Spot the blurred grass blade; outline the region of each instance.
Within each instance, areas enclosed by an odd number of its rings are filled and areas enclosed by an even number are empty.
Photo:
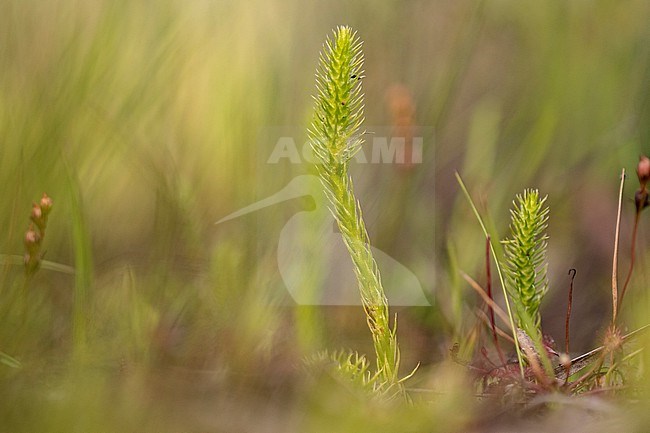
[[[73,355],[84,357],[85,351],[88,322],[87,317],[89,292],[92,282],[92,263],[91,242],[84,215],[81,194],[78,181],[67,164],[67,184],[69,196],[69,206],[72,222],[72,234],[75,262],[75,279],[73,307]]]
[[[1,351],[0,352],[0,364],[2,364],[12,368],[18,369],[22,368],[22,364],[20,361],[13,357]]]

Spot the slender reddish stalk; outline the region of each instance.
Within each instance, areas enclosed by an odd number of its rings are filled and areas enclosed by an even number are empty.
[[[565,353],[569,356],[570,338],[570,332],[569,328],[570,324],[570,319],[572,307],[573,290],[574,280],[577,272],[576,269],[569,269],[569,275],[571,275],[571,279],[568,296],[568,300],[566,317],[565,326]]]
[[[573,268],[569,270],[569,275],[571,275],[571,278],[568,296],[567,310],[565,324],[565,356],[567,357],[568,361],[565,366],[566,370],[566,375],[564,383],[565,387],[566,386],[570,377],[571,367],[572,363],[570,357],[570,319],[572,307],[573,289],[574,281],[577,271]]]
[[[628,285],[630,281],[634,266],[635,260],[635,250],[638,226],[641,211],[650,205],[647,185],[650,180],[650,160],[646,155],[641,155],[636,170],[640,185],[639,189],[635,192],[635,197],[636,213],[632,236],[631,246],[630,265],[626,279],[622,289],[618,303],[619,309]]]
[[[483,301],[491,307],[507,327],[511,327],[508,315],[489,297],[484,289],[474,280],[470,276],[465,273],[461,271],[460,273],[462,277],[465,281],[469,283],[470,287],[473,289],[482,297]]]
[[[479,319],[487,326],[490,326],[490,321],[486,313],[481,309],[476,308],[474,312]],[[508,341],[514,345],[514,341],[511,335],[508,334],[497,326],[495,328],[497,335]]]
[[[485,253],[486,261],[486,279],[487,277],[486,289],[488,297],[493,301],[491,278],[490,253],[491,251],[490,237],[489,234],[486,238],[486,249]],[[494,313],[494,309],[488,303],[488,308],[490,320],[490,324],[494,342],[500,360],[503,365],[507,363],[504,355],[500,347],[497,335],[495,321]]]
[[[637,210],[635,217],[631,243],[630,264],[627,276],[621,291],[620,296],[618,301],[619,309],[621,304],[628,285],[630,281],[634,266],[635,260],[635,250],[638,226],[640,214],[640,210]]]

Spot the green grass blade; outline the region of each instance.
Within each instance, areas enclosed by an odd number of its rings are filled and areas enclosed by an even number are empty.
[[[490,249],[492,253],[502,289],[514,340],[517,357],[519,364],[522,377],[524,376],[523,360],[516,333],[516,327],[509,300],[500,262],[491,241],[490,242]],[[460,175],[456,171],[455,175],[460,187],[468,201],[472,210],[478,221],[486,238],[490,235],[489,234],[483,221]]]

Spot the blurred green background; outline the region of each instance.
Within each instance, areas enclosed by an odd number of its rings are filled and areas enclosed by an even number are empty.
[[[577,268],[572,337],[575,352],[594,347],[610,313],[610,271],[619,173],[624,166],[630,173],[625,203],[621,266],[627,269],[637,155],[650,152],[650,3],[646,1],[386,1],[380,2],[216,1],[0,0],[0,259],[0,353],[0,431],[328,431],[322,420],[341,409],[350,431],[374,418],[382,426],[381,413],[354,414],[326,387],[312,394],[299,378],[301,358],[317,350],[347,347],[372,355],[372,345],[360,307],[307,307],[291,304],[278,271],[276,252],[280,232],[290,216],[311,206],[303,197],[218,226],[215,221],[279,190],[308,167],[265,164],[281,130],[290,130],[301,144],[311,117],[315,67],[324,38],[340,23],[354,27],[364,42],[366,124],[411,131],[424,137],[423,163],[412,166],[369,164],[352,168],[372,243],[414,271],[433,306],[398,308],[404,372],[421,362],[422,387],[449,373],[437,364],[476,321],[471,309],[480,303],[458,275],[459,268],[483,282],[484,239],[452,175],[458,169],[497,234],[506,235],[511,199],[526,187],[538,187],[551,207],[549,258],[550,291],[542,310],[544,328],[562,345],[568,268]],[[21,262],[31,206],[45,192],[55,200],[44,244],[46,261],[74,267],[76,272],[44,268],[26,285]],[[647,321],[648,231],[642,218],[637,269],[626,303],[637,308],[636,324]],[[459,402],[447,396],[422,414],[404,408],[390,420],[426,424],[438,416],[458,422],[448,409]],[[460,384],[441,385],[457,392]]]

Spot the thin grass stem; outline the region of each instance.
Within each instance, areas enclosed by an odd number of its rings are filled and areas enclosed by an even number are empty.
[[[511,328],[516,352],[522,378],[524,377],[523,359],[518,341],[517,342],[516,328],[509,300],[507,293],[502,270],[495,249],[490,241],[490,249],[492,253],[499,278],[500,283],[503,291],[507,314],[509,324]],[[486,237],[490,236],[483,221],[460,175],[456,171],[455,175],[458,182],[474,213]]]

